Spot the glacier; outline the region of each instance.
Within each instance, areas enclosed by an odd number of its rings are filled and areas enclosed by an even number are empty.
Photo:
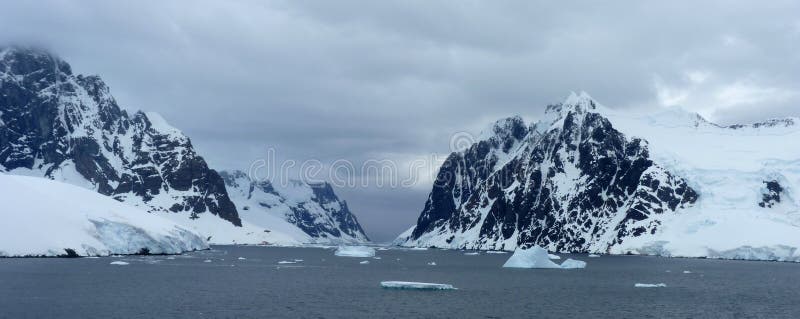
[[[339,246],[335,252],[335,256],[344,257],[374,257],[376,252],[374,248],[366,246]]]
[[[33,256],[59,256],[68,254],[67,249],[77,256],[105,256],[121,254],[134,254],[146,252],[152,254],[173,254],[210,248],[201,235],[155,214],[148,213],[92,191],[68,184],[39,177],[18,176],[0,173],[0,200],[3,204],[0,217],[4,221],[0,226],[0,256],[10,257]]]

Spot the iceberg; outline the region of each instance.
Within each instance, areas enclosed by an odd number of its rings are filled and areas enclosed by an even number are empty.
[[[481,253],[477,252],[466,252],[468,253],[464,253],[464,255],[471,256],[479,255]]]
[[[537,246],[534,246],[527,249],[517,249],[514,253],[506,262],[503,266],[505,268],[561,268],[559,265],[550,260],[548,253],[545,249]]]
[[[437,265],[436,262],[428,262],[427,265],[431,266],[435,266]]]
[[[588,257],[592,258],[596,258],[600,257],[600,255],[594,254],[589,254]]]
[[[341,257],[374,257],[376,252],[374,248],[369,247],[365,246],[341,246],[335,251],[335,255]]]
[[[363,260],[365,261],[361,261],[360,264],[367,264],[371,263],[367,260]]]
[[[129,265],[129,263],[128,262],[120,261],[113,261],[115,262],[111,262],[110,265]]]
[[[558,260],[562,259],[561,258],[560,256],[553,254],[548,254],[549,259]]]
[[[430,283],[416,282],[394,281],[383,281],[380,286],[384,288],[395,289],[423,290],[454,290],[458,288],[456,288],[449,284]]]
[[[663,283],[653,284],[636,283],[634,286],[634,287],[641,288],[654,288],[667,287],[667,285]]]
[[[278,264],[294,264],[297,262],[293,261],[288,261],[282,260],[284,261],[279,261]]]
[[[559,266],[563,269],[579,269],[586,268],[587,263],[583,261],[571,259],[567,259]]]
[[[508,252],[502,251],[486,251],[487,254],[505,254]]]

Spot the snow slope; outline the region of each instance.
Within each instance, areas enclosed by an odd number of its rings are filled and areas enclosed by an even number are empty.
[[[80,256],[139,253],[144,247],[154,254],[174,254],[192,250],[207,249],[209,244],[200,235],[154,214],[149,214],[143,211],[92,191],[68,184],[37,177],[17,176],[0,173],[0,202],[2,206],[0,213],[0,256],[54,256],[67,254],[65,249],[71,249]]]
[[[396,243],[407,246],[512,250],[517,247],[539,245],[553,251],[621,254],[626,253],[692,257],[800,261],[800,198],[797,193],[800,182],[800,147],[795,147],[800,135],[800,118],[775,119],[748,125],[720,126],[679,108],[663,109],[655,113],[636,113],[608,108],[596,102],[587,93],[573,94],[562,103],[550,106],[538,122],[526,126],[519,117],[497,121],[472,148],[451,155],[439,174],[455,176],[453,182],[435,187],[416,226],[398,237]]]

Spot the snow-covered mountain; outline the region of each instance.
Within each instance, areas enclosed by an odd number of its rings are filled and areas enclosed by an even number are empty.
[[[163,211],[178,213],[185,219],[209,218],[222,219],[233,225],[242,225],[236,209],[228,197],[221,177],[195,152],[189,139],[178,130],[170,126],[157,114],[140,112],[130,115],[119,107],[102,80],[97,76],[73,75],[69,64],[46,52],[32,49],[6,48],[0,50],[0,170],[13,174],[43,176],[88,188],[152,212]]]
[[[172,254],[209,248],[204,237],[155,214],[149,214],[132,206],[124,204],[90,190],[64,183],[53,181],[40,177],[18,176],[0,173],[0,202],[3,206],[0,210],[0,256],[53,256],[64,255],[95,256],[99,255],[148,253],[157,254]]]
[[[219,172],[224,180],[231,198],[237,207],[241,217],[245,221],[271,231],[276,230],[289,234],[303,242],[316,243],[348,243],[363,242],[369,240],[355,217],[349,210],[346,202],[338,198],[329,183],[311,184],[291,179],[285,183],[272,183],[268,181],[253,181],[243,171]]]
[[[155,113],[136,112],[132,115],[119,107],[107,87],[99,77],[73,74],[69,64],[46,51],[23,48],[0,48],[0,173],[45,177],[90,189],[152,213],[157,213],[181,225],[196,230],[215,244],[261,244],[294,245],[337,237],[347,240],[366,240],[362,230],[343,202],[339,201],[328,187],[302,189],[313,189],[314,197],[309,197],[308,204],[287,194],[282,197],[297,201],[286,204],[296,214],[270,220],[267,214],[250,217],[256,224],[243,221],[228,194],[224,179],[214,170],[210,169],[203,158],[195,151],[189,138]],[[287,220],[297,226],[287,225]]]
[[[677,108],[665,109],[654,114],[640,114],[606,108],[582,93],[570,95],[563,103],[548,106],[542,119],[528,126],[519,116],[500,120],[487,129],[476,143],[464,151],[451,154],[440,169],[437,180],[416,225],[398,237],[396,244],[411,246],[512,250],[519,246],[538,245],[558,252],[634,253],[673,256],[782,260],[800,261],[800,202],[796,192],[800,183],[800,147],[793,147],[800,134],[800,121],[796,118],[778,119],[750,125],[720,126],[707,121],[698,115]]]

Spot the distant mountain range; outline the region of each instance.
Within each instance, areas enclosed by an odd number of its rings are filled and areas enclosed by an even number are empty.
[[[305,242],[363,241],[368,240],[356,219],[329,186],[297,184],[296,188],[309,190],[312,195],[302,199],[271,192],[275,197],[287,199],[281,203],[281,213],[276,213],[251,200],[251,196],[239,196],[244,190],[236,189],[236,201],[232,201],[227,187],[236,187],[210,167],[195,150],[189,138],[155,113],[138,112],[131,114],[121,109],[100,77],[73,74],[69,64],[46,51],[24,48],[0,47],[0,171],[8,174],[40,176],[84,187],[153,213],[157,213],[207,236],[212,243],[255,243],[294,244]],[[253,210],[245,214],[253,223],[242,217],[240,208],[253,204]],[[275,219],[275,225],[268,223],[267,215]]]
[[[398,237],[396,244],[407,246],[509,250],[536,245],[558,252],[629,253],[677,256],[800,261],[800,196],[795,193],[800,185],[800,147],[795,146],[800,136],[800,121],[796,118],[777,119],[749,125],[721,126],[707,121],[697,114],[672,107],[649,115],[603,107],[585,93],[571,95],[562,103],[548,106],[544,115],[535,123],[527,124],[519,117],[503,119],[486,129],[475,143],[464,151],[452,153],[444,163],[416,225]]]

